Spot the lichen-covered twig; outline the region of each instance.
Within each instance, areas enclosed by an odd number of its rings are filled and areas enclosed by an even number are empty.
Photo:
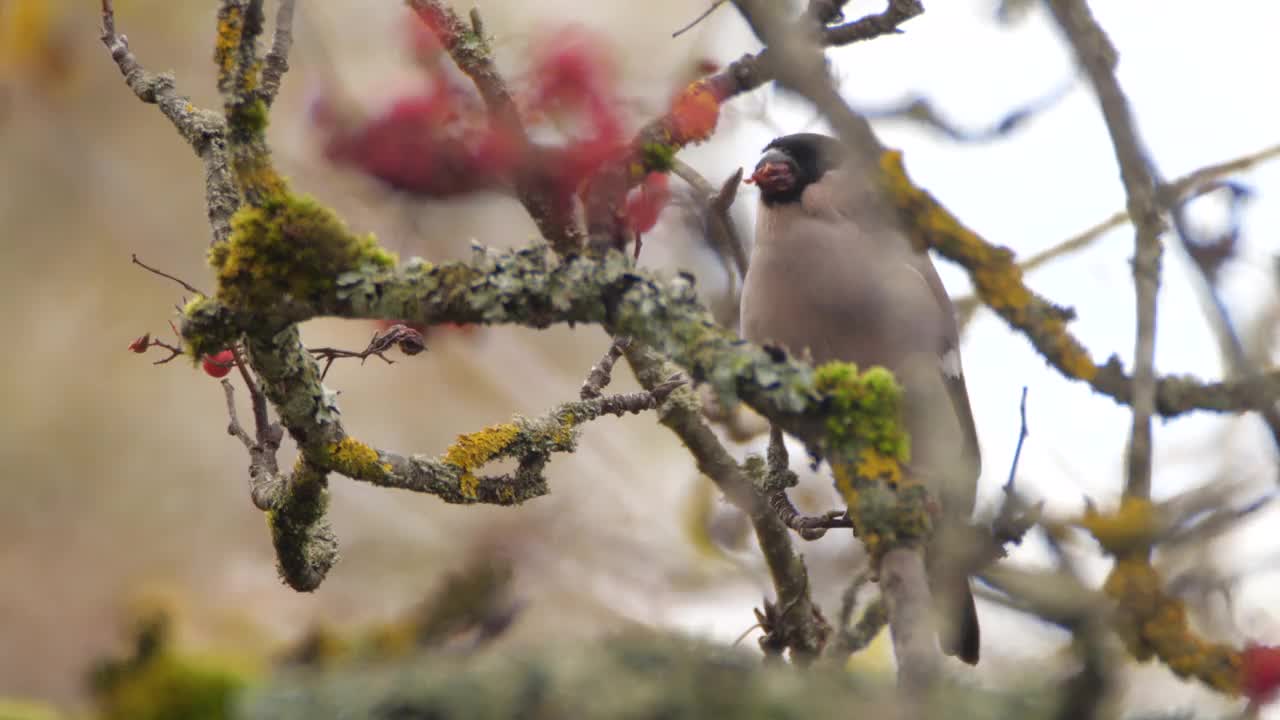
[[[778,653],[790,648],[793,659],[800,664],[809,663],[821,653],[829,631],[811,598],[807,571],[803,559],[793,548],[788,530],[768,505],[764,491],[727,451],[703,419],[696,396],[690,388],[678,388],[659,410],[659,421],[679,438],[694,458],[699,470],[713,481],[728,500],[750,517],[776,592],[777,603],[765,605],[783,611],[771,614],[772,623],[761,641],[762,646]],[[670,375],[675,368],[659,354],[633,342],[625,350],[628,361],[642,387],[654,388]],[[756,463],[752,468],[756,476],[762,476],[765,470]]]
[[[1202,167],[1168,183],[1161,184],[1158,189],[1158,198],[1163,209],[1170,210],[1212,188],[1213,181],[1251,168],[1280,156],[1280,145],[1273,145],[1255,152],[1223,162]],[[1129,222],[1130,216],[1126,210],[1120,210],[1083,231],[1063,240],[1044,250],[1033,254],[1016,263],[1024,275],[1050,262],[1087,248],[1112,230]],[[958,298],[955,303],[961,326],[965,326],[982,303],[976,296]]]
[[[1151,419],[1156,409],[1156,377],[1154,367],[1156,320],[1156,300],[1160,278],[1161,243],[1160,236],[1164,229],[1157,198],[1157,185],[1137,132],[1128,101],[1115,77],[1116,51],[1103,30],[1093,17],[1085,0],[1051,0],[1048,6],[1075,52],[1076,58],[1094,87],[1115,151],[1127,197],[1127,209],[1136,229],[1136,250],[1132,266],[1137,300],[1137,322],[1131,404],[1133,416],[1125,494],[1143,498],[1150,496],[1152,454]]]
[[[232,179],[225,151],[225,121],[219,113],[194,106],[187,97],[178,93],[172,75],[148,73],[139,63],[129,47],[127,37],[117,33],[112,0],[102,0],[102,40],[132,91],[144,103],[155,104],[202,160],[205,172],[207,210],[214,243],[223,240],[230,234],[229,219],[239,204],[239,197]]]
[[[852,528],[854,524],[847,518],[847,512],[842,510],[831,511],[821,516],[807,516],[800,513],[790,501],[785,489],[796,485],[798,478],[789,468],[789,457],[782,434],[776,427],[771,430],[770,441],[767,451],[767,468],[766,485],[763,490],[768,498],[769,505],[783,523],[805,540],[815,540],[825,536],[827,530],[834,528]]]
[[[1087,382],[1093,389],[1123,404],[1131,404],[1133,388],[1132,379],[1114,356],[1104,365],[1095,364],[1082,344],[1066,328],[1073,313],[1046,300],[1027,287],[1011,250],[988,243],[950,214],[930,193],[915,186],[905,174],[899,152],[888,152],[882,157],[882,167],[889,194],[914,240],[962,266],[968,273],[982,302],[1029,339],[1039,352],[1065,376]],[[1264,410],[1280,399],[1280,370],[1271,370],[1257,377],[1227,382],[1202,382],[1189,377],[1167,376],[1156,380],[1155,413],[1168,417],[1195,410],[1232,412]]]
[[[888,612],[882,597],[877,597],[866,606],[856,622],[853,619],[858,594],[869,578],[866,574],[860,574],[853,579],[842,594],[841,608],[835,635],[827,651],[826,658],[842,667],[850,656],[866,648],[884,628],[888,622]]]

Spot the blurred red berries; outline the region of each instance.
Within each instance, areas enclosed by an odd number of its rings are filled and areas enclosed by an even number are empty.
[[[636,233],[646,233],[655,226],[661,211],[666,205],[670,198],[669,179],[666,173],[650,172],[640,186],[631,190],[626,199],[624,214],[629,228]]]
[[[134,353],[141,354],[146,353],[150,346],[150,334],[146,333],[130,343],[127,349]]]
[[[212,355],[207,355],[203,358],[202,367],[205,373],[214,378],[221,378],[227,376],[235,364],[235,357],[233,351],[229,350],[225,350]]]
[[[516,159],[512,151],[514,144],[497,137],[487,126],[483,110],[475,99],[446,82],[438,82],[429,92],[396,100],[390,107],[355,128],[331,127],[324,148],[324,156],[335,162],[356,168],[396,189],[427,196],[441,197],[467,193],[503,184]],[[318,112],[313,114],[319,124],[326,115]]]
[[[1275,699],[1280,688],[1280,647],[1272,646],[1248,645],[1241,651],[1242,663],[1242,676],[1241,692],[1255,705],[1267,703]]]
[[[562,152],[555,158],[551,174],[557,181],[563,194],[574,194],[583,182],[608,162],[622,156],[626,150],[625,128],[619,110],[619,102],[613,91],[615,80],[608,49],[595,37],[580,29],[568,28],[554,35],[534,49],[531,75],[534,79],[526,109],[530,116],[566,120],[577,132],[568,133]]]
[[[559,31],[532,49],[527,88],[514,88],[523,119],[535,135],[562,138],[535,159],[523,156],[524,141],[490,125],[485,105],[471,87],[458,82],[449,58],[442,51],[454,41],[447,19],[429,10],[409,15],[408,43],[414,59],[426,74],[427,90],[393,100],[386,108],[365,119],[345,105],[340,97],[329,93],[313,102],[310,115],[313,125],[322,133],[323,153],[330,161],[359,170],[399,190],[426,197],[447,197],[483,190],[509,187],[521,166],[537,163],[536,170],[566,198],[577,192],[584,181],[606,164],[627,152],[626,129],[615,92],[613,65],[606,45],[588,32],[572,28]]]

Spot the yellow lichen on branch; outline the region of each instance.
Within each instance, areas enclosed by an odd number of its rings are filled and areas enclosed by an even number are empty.
[[[351,478],[374,482],[382,479],[393,470],[391,465],[381,461],[378,451],[366,444],[349,436],[329,447],[329,469]]]
[[[903,466],[910,458],[910,442],[900,423],[901,388],[888,370],[875,366],[860,374],[853,364],[833,362],[817,368],[814,378],[814,388],[828,397],[831,405],[826,424],[826,455],[832,467],[837,489],[846,503],[855,532],[875,561],[893,547],[922,543],[931,530],[932,523],[927,510],[927,494],[923,485],[904,477]]]
[[[1072,313],[1039,297],[1026,286],[1013,252],[1007,248],[990,244],[966,227],[926,191],[914,185],[906,174],[900,151],[887,151],[881,155],[881,180],[912,240],[921,249],[930,247],[959,264],[968,271],[979,298],[1009,323],[1026,334],[1041,353],[1059,370],[1070,377],[1088,382],[1097,377],[1099,369],[1085,348],[1068,331],[1066,325]]]
[[[214,59],[218,69],[218,87],[225,92],[231,86],[233,74],[237,63],[243,28],[243,19],[241,8],[233,4],[225,4],[219,15],[215,40]]]
[[[1243,677],[1243,663],[1240,652],[1226,645],[1207,642],[1196,635],[1189,625],[1186,608],[1183,602],[1164,593],[1158,574],[1145,558],[1118,559],[1104,585],[1104,591],[1117,602],[1116,629],[1136,659],[1144,661],[1156,656],[1180,677],[1193,677],[1214,689],[1230,695],[1241,693]]]
[[[1126,496],[1116,512],[1107,514],[1099,513],[1091,509],[1076,523],[1090,532],[1104,549],[1110,554],[1120,557],[1134,551],[1144,550],[1152,545],[1158,528],[1155,507],[1149,499]]]
[[[463,496],[472,499],[476,499],[480,481],[474,472],[507,450],[520,435],[520,429],[513,421],[487,427],[477,432],[461,435],[457,439],[444,453],[442,460],[463,470],[460,482],[460,491]]]

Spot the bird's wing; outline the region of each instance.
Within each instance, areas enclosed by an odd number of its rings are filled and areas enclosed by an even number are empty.
[[[948,395],[964,436],[966,450],[976,464],[975,475],[980,472],[980,454],[975,424],[965,382],[959,349],[959,331],[953,304],[927,253],[914,251],[900,232],[891,231],[871,233],[856,230],[845,234],[851,242],[879,242],[896,244],[891,246],[861,248],[860,252],[876,252],[899,258],[905,267],[902,272],[892,272],[893,282],[909,286],[922,282],[936,305],[937,315],[934,323],[912,323],[920,331],[937,333],[935,338],[921,338],[937,352],[938,363]],[[807,189],[802,199],[806,212],[840,224],[853,223],[848,227],[880,224],[896,228],[898,220],[885,208],[880,192],[865,174],[844,169],[829,171],[820,182]],[[904,296],[915,290],[917,287],[902,289]]]

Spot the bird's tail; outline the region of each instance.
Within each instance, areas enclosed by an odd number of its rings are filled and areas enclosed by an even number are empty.
[[[939,643],[944,654],[956,657],[969,665],[976,665],[979,659],[980,633],[974,598],[967,577],[963,575],[952,575],[933,583],[935,614]]]

